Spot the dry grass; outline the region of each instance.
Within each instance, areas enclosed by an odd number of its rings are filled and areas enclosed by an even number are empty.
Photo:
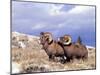
[[[26,35],[25,36],[21,34],[19,36],[19,33],[12,33],[14,34],[12,36],[16,35],[15,37],[16,39],[12,39],[12,64],[13,66],[14,64],[14,69],[12,65],[12,72],[12,74],[14,70],[14,73],[25,73],[38,72],[42,72],[57,71],[73,70],[89,69],[94,69],[96,68],[95,57],[95,49],[91,48],[88,49],[88,60],[84,61],[80,60],[76,60],[76,58],[73,62],[69,62],[68,64],[68,62],[64,64],[62,64],[59,62],[57,62],[49,61],[48,57],[45,51],[40,48],[43,47],[39,44],[39,40],[38,38],[40,37],[35,37],[35,38],[32,36],[28,38],[25,37]],[[19,42],[19,41],[20,40],[27,46],[24,48],[19,47],[18,41]],[[20,39],[18,40],[17,39],[18,39]]]
[[[38,72],[42,72],[57,71],[72,70],[88,69],[95,69],[95,63],[96,65],[95,60],[95,49],[88,49],[89,55],[88,60],[84,61],[75,59],[73,62],[62,64],[59,62],[57,62],[49,61],[48,57],[45,52],[45,51],[41,49],[42,50],[27,48],[24,49],[20,48],[13,48],[12,51],[12,61],[17,63],[21,65],[21,71],[19,72],[24,73]]]

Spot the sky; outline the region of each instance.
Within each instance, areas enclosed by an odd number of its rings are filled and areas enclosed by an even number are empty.
[[[40,32],[50,32],[54,35],[54,39],[58,39],[57,38],[66,34],[67,34],[71,35],[72,39],[73,42],[77,41],[78,36],[80,36],[84,44],[92,46],[95,46],[95,34],[96,36],[95,27],[95,6],[78,5],[66,4],[47,3],[43,3],[29,2],[12,1],[12,29],[13,33],[14,31],[23,33],[33,35],[39,36]]]

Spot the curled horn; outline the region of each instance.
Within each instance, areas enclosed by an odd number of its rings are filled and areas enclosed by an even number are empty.
[[[68,38],[64,40],[64,45],[68,45],[71,44],[72,41],[71,36],[64,36],[64,37]]]
[[[48,38],[48,43],[49,43],[53,40],[52,35],[53,34],[47,34]]]

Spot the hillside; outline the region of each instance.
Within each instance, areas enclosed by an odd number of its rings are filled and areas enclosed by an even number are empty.
[[[38,36],[34,36],[20,33],[16,32],[12,32],[12,73],[24,73],[39,72],[43,72],[58,71],[63,71],[74,70],[89,69],[94,69],[96,68],[95,57],[95,48],[88,46],[87,45],[89,55],[88,58],[88,60],[84,61],[75,59],[74,62],[73,62],[62,64],[59,62],[57,62],[49,61],[48,57],[44,50],[42,48],[42,44],[41,46],[39,38]]]

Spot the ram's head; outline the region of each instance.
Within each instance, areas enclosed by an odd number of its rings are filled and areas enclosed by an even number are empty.
[[[42,45],[44,45],[46,43],[50,43],[53,39],[52,34],[49,32],[41,32],[40,35],[40,40]]]
[[[70,45],[72,42],[71,36],[69,35],[64,35],[64,36],[59,38],[58,41],[64,45]]]

